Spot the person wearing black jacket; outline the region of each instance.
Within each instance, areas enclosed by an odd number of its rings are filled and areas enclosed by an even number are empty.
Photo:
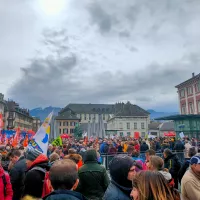
[[[25,171],[27,170],[26,161],[23,155],[20,151],[21,150],[15,150],[10,153],[12,154],[9,154],[9,157],[12,163],[14,164],[11,170],[10,171],[10,178],[12,186],[13,192],[13,200],[19,200],[22,196],[23,189],[24,187]]]
[[[67,200],[65,199],[74,200],[86,200],[86,199],[83,195],[79,193],[74,191],[79,183],[78,176],[77,168],[76,163],[69,159],[63,159],[65,160],[60,160],[55,162],[54,164],[51,168],[49,174],[51,183],[53,187],[54,191],[42,199],[45,200]]]
[[[39,151],[35,149],[31,149],[30,151],[29,149],[26,155],[26,162],[28,170],[26,174],[26,175],[24,183],[25,187],[24,189],[23,196],[28,195],[33,196],[37,198],[41,198],[42,196],[44,179],[45,177],[45,172],[50,170],[49,169],[50,167],[48,163],[48,159],[47,156],[46,156]]]
[[[143,141],[140,147],[140,152],[144,153],[145,152],[149,149],[149,146],[145,143],[147,142]]]
[[[178,173],[181,167],[181,162],[180,162],[178,157],[177,157],[175,153],[174,155],[170,149],[165,149],[163,153],[164,159],[164,168],[167,168],[168,169],[170,174],[171,174],[173,179],[174,179],[175,184],[175,188],[178,189]]]

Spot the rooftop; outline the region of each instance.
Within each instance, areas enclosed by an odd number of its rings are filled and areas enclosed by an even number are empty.
[[[193,119],[200,118],[200,115],[192,114],[188,115],[173,115],[171,116],[161,117],[154,120],[180,120],[189,119]]]
[[[189,84],[193,81],[196,80],[200,80],[200,72],[199,74],[195,76],[193,72],[192,76],[193,77],[189,79],[179,84],[180,85],[175,86],[175,88],[179,88],[185,85]]]
[[[161,124],[160,127],[160,131],[174,131],[174,122],[165,122]]]
[[[73,111],[69,110],[66,111],[61,113],[54,119],[59,120],[79,120],[79,118],[77,118],[77,117]]]
[[[159,130],[159,126],[162,124],[159,122],[151,122],[148,126],[149,129],[152,130]]]

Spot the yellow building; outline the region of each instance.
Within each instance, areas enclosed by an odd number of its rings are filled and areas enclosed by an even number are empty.
[[[70,110],[65,110],[67,111],[63,112],[60,114],[55,118],[56,120],[57,125],[58,129],[58,133],[61,134],[65,133],[69,134],[73,134],[74,132],[74,130],[77,122],[78,124],[80,121],[79,117],[78,119],[74,112]]]

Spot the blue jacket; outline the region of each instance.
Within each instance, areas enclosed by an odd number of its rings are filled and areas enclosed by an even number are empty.
[[[65,199],[70,200],[86,200],[86,198],[81,194],[77,192],[68,190],[56,190],[54,191],[47,196],[42,199],[45,200],[67,200]]]
[[[123,187],[114,183],[112,180],[108,187],[104,195],[103,200],[131,200],[130,193],[131,193],[131,189]]]

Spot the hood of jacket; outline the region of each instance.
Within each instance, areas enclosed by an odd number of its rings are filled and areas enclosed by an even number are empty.
[[[167,181],[171,180],[172,178],[171,174],[169,172],[163,171],[159,171],[159,173],[161,173]]]
[[[63,199],[68,199],[69,197],[69,196],[73,198],[75,200],[86,200],[86,198],[80,193],[74,191],[66,190],[56,190],[54,191],[45,197],[44,196],[43,200],[50,199],[50,200],[53,199],[59,200],[60,198],[60,200]]]
[[[31,165],[28,170],[32,169],[33,167],[37,165],[38,166],[42,166],[40,167],[47,168],[48,170],[49,166],[48,164],[48,160],[47,156],[43,155],[45,154],[40,154],[34,161]]]
[[[92,149],[89,149],[91,150],[87,150],[85,153],[84,158],[84,163],[89,162],[95,162],[96,161],[97,163],[97,154],[96,150]]]

